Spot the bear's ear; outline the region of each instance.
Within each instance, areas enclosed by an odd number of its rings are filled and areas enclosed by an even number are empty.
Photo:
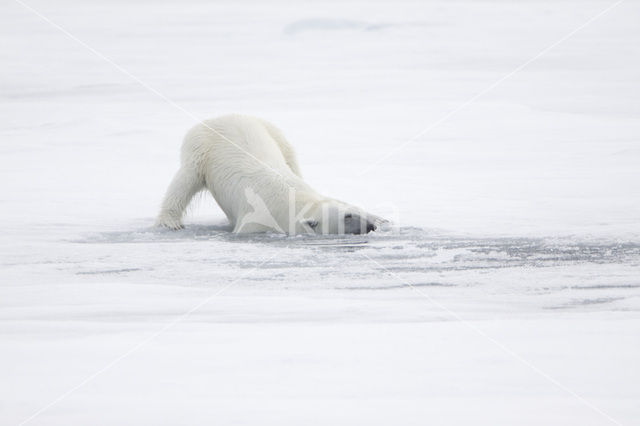
[[[315,229],[318,225],[318,221],[316,220],[308,220],[304,223],[312,229],[315,230]]]

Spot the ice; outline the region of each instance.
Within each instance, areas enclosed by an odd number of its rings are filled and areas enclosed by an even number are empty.
[[[327,425],[522,424],[635,424],[640,416],[640,168],[639,3],[630,1],[404,2],[128,2],[31,1],[26,4],[82,42],[76,41],[16,0],[0,4],[0,172],[3,231],[0,235],[0,424],[96,425],[221,424]],[[233,112],[259,115],[280,126],[297,150],[304,177],[315,189],[393,220],[394,227],[363,236],[232,235],[223,214],[205,193],[192,208],[183,230],[172,232],[152,227],[162,195],[178,165],[180,139],[195,120]],[[508,75],[541,52],[545,52],[513,75]]]

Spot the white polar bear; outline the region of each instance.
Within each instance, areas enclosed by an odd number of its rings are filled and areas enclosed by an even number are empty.
[[[194,195],[204,188],[209,190],[228,218],[235,233],[265,232],[272,231],[293,234],[307,233],[338,234],[348,233],[355,234],[371,232],[384,221],[353,206],[319,194],[303,181],[294,150],[278,129],[271,124],[258,118],[240,115],[229,115],[201,122],[190,130],[184,138],[181,155],[181,167],[168,188],[156,224],[173,229],[179,229],[184,211]]]

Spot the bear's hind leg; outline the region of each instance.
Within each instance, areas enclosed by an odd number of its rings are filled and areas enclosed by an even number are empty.
[[[163,226],[174,230],[183,228],[182,221],[182,217],[185,210],[194,195],[204,187],[204,179],[194,170],[188,167],[182,166],[176,174],[168,188],[162,204],[161,209],[156,221],[156,225]]]

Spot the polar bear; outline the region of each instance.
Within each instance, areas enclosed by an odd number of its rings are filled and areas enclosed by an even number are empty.
[[[213,196],[229,220],[235,233],[274,232],[293,234],[309,233],[326,234],[361,234],[375,230],[384,220],[346,203],[320,195],[303,180],[294,150],[278,128],[268,122],[258,118],[244,115],[230,115],[204,121],[192,128],[185,136],[181,153],[181,166],[168,188],[156,224],[171,229],[182,228],[182,216],[187,206],[195,194],[206,188]]]

